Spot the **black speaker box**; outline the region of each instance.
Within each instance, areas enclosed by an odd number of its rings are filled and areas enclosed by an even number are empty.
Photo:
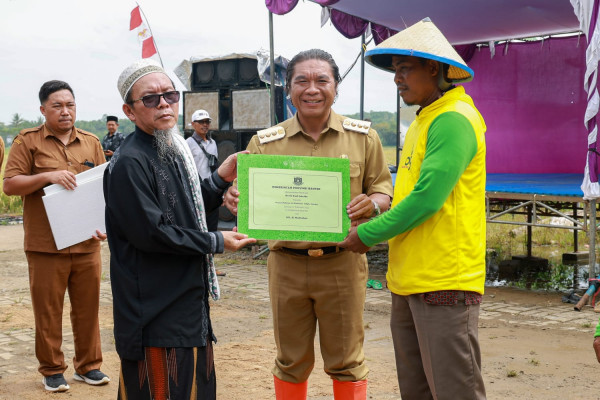
[[[193,64],[192,71],[192,89],[203,89],[214,88],[215,82],[215,66],[214,62],[199,62]]]
[[[252,58],[238,58],[232,59],[196,62],[192,66],[192,76],[191,82],[192,90],[215,89],[236,87],[240,86],[245,87],[262,87],[266,86],[259,78],[257,67],[257,60]]]
[[[233,131],[216,131],[211,133],[212,138],[214,139],[217,145],[218,155],[219,162],[221,163],[230,155],[238,151],[238,145],[237,132]]]
[[[245,150],[250,140],[256,133],[256,131],[243,131],[237,130],[235,131],[217,131],[211,132],[211,136],[215,141],[217,145],[219,162],[223,162],[229,155],[239,151]]]
[[[238,80],[239,86],[254,87],[260,87],[265,85],[260,79],[257,68],[257,60],[255,59],[244,58],[238,60]]]
[[[257,132],[253,131],[216,131],[211,133],[212,138],[214,139],[217,145],[219,162],[223,162],[229,155],[239,151],[245,150],[252,137]],[[231,222],[235,220],[235,216],[224,206],[219,207],[219,221]]]

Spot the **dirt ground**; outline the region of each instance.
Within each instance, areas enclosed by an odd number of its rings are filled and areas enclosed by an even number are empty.
[[[574,324],[569,322],[544,325],[535,321],[535,311],[526,316],[500,313],[498,318],[481,319],[479,332],[482,351],[483,373],[489,399],[600,399],[595,383],[600,369],[591,346],[597,315],[588,307],[580,314],[592,322]],[[276,351],[273,339],[271,314],[266,289],[261,292],[262,299],[243,282],[234,283],[243,273],[266,278],[264,259],[255,261],[246,250],[241,256],[223,255],[218,258],[219,268],[229,274],[220,281],[228,288],[221,301],[212,303],[211,314],[218,342],[215,346],[215,359],[219,400],[274,399],[271,370]],[[28,290],[27,266],[22,248],[22,226],[0,226],[0,365],[0,399],[33,400],[51,398],[62,398],[95,400],[116,398],[118,377],[118,360],[112,336],[112,306],[110,301],[101,301],[100,319],[104,360],[102,368],[113,380],[103,387],[92,387],[72,380],[72,366],[64,373],[72,389],[62,394],[47,393],[43,388],[34,355],[33,340],[17,343],[2,341],[2,337],[20,332],[31,337],[34,325]],[[389,305],[366,302],[364,319],[366,329],[365,352],[370,371],[368,399],[400,399],[395,372],[394,359],[389,328]],[[507,288],[487,288],[483,301],[500,305],[507,303],[543,310],[548,307],[572,309],[572,305],[562,304],[559,293],[539,293]],[[322,361],[317,354],[317,363],[309,381],[309,399],[332,399],[331,381],[323,371]],[[103,243],[103,294],[109,293],[108,246]],[[67,301],[63,320],[65,343],[72,343]],[[385,270],[373,267],[370,278],[383,279]],[[72,345],[64,345],[68,365],[73,355]],[[315,345],[318,355],[318,341]]]

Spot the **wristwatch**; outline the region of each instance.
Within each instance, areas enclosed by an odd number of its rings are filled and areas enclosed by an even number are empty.
[[[373,217],[377,216],[381,214],[381,210],[379,204],[375,201],[372,199],[370,200],[372,201],[374,208],[373,213]]]

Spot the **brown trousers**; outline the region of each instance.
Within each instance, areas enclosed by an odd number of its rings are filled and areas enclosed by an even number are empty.
[[[325,372],[335,379],[341,381],[355,381],[367,379],[368,369],[364,362],[363,342],[364,338],[363,315],[368,268],[365,256],[345,251],[318,257],[313,257],[290,254],[283,251],[271,251],[268,258],[269,289],[274,323],[274,334],[277,347],[277,356],[273,373],[278,378],[284,381],[295,383],[301,383],[307,380],[314,366],[314,340],[318,321],[320,345]]]
[[[431,305],[424,302],[421,295],[400,296],[392,293],[391,329],[395,353],[397,372],[402,400],[453,400],[457,399],[470,400],[484,400],[486,396],[481,371],[481,358],[478,337],[478,329],[479,305],[464,305],[464,297],[459,298],[459,304],[451,306]]]
[[[38,369],[42,375],[47,376],[64,372],[67,368],[62,350],[62,318],[65,293],[68,289],[71,306],[70,316],[75,346],[74,368],[77,373],[84,374],[93,369],[99,369],[102,362],[101,344],[98,319],[101,266],[100,252],[63,254],[26,251],[26,256],[28,261],[30,288],[36,329],[35,352],[40,365]]]

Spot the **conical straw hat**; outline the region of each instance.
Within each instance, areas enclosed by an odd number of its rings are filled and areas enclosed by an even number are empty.
[[[381,43],[373,49],[366,52],[365,57],[368,63],[378,68],[385,70],[395,72],[391,65],[391,58],[395,55],[406,55],[430,59],[444,63],[449,64],[448,76],[448,80],[454,82],[467,82],[473,79],[474,72],[464,61],[440,31],[429,18],[425,18],[417,23],[392,36]]]

